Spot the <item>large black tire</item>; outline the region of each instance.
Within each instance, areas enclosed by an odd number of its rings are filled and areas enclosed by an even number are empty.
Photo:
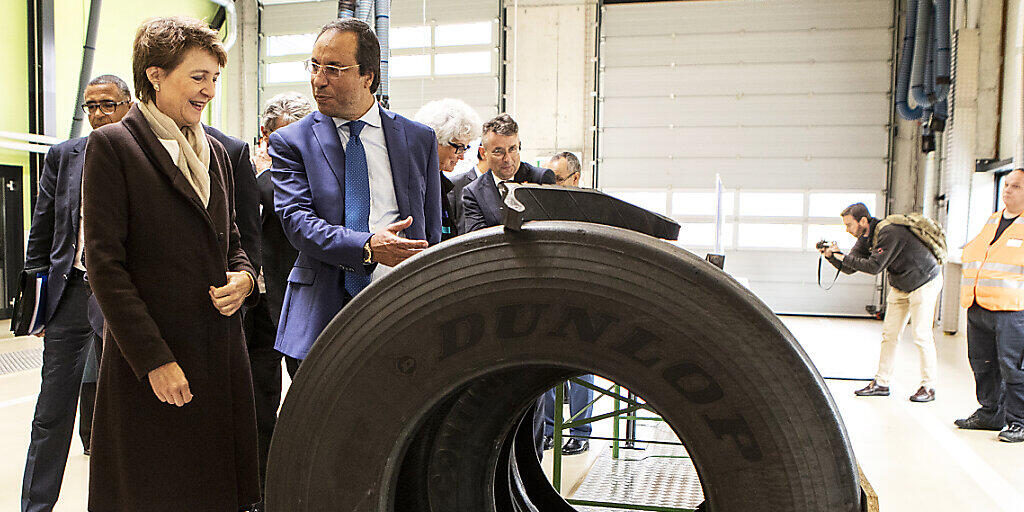
[[[716,512],[747,512],[751,510],[859,512],[860,489],[852,450],[835,406],[820,376],[788,331],[763,303],[717,268],[676,246],[622,229],[573,222],[537,222],[514,234],[495,227],[458,238],[416,256],[360,293],[324,331],[293,382],[276,427],[267,479],[267,503],[269,512],[335,511],[406,512],[396,508],[398,481],[407,449],[422,425],[436,421],[437,407],[479,379],[516,369],[600,374],[633,390],[662,415],[686,445],[701,478],[709,510]],[[474,512],[493,510],[492,491],[476,488],[480,497]],[[508,434],[494,440],[492,453],[479,455],[494,464]],[[539,391],[557,384],[557,378],[531,382]],[[512,416],[535,398],[521,396],[521,406],[504,412]],[[462,428],[468,432],[477,418],[464,417]]]

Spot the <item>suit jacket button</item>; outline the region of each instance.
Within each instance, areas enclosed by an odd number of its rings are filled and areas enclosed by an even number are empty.
[[[223,241],[224,239],[224,234],[222,233],[218,233],[218,239],[219,241]]]

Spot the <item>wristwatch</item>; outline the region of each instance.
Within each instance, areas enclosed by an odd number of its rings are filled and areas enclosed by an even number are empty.
[[[363,246],[363,264],[368,265],[373,263],[372,257],[372,253],[369,239]]]

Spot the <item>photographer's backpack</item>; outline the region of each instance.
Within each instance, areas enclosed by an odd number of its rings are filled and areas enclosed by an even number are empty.
[[[876,225],[872,239],[872,249],[877,244],[877,235],[882,228],[890,224],[905,226],[931,250],[940,265],[946,261],[947,255],[947,250],[945,234],[943,228],[933,220],[920,213],[910,213],[906,214],[895,214],[887,216]]]

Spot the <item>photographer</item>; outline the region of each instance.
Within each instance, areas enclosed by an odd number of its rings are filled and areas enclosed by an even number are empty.
[[[908,226],[885,222],[879,227],[880,220],[872,217],[864,203],[856,203],[843,210],[841,217],[848,233],[858,239],[848,255],[844,255],[834,244],[819,247],[819,251],[836,268],[847,274],[859,271],[875,275],[888,269],[889,286],[878,370],[874,379],[865,387],[854,393],[859,396],[886,396],[890,394],[889,386],[894,370],[896,350],[902,330],[910,319],[913,340],[919,351],[922,374],[920,388],[909,399],[915,402],[929,402],[935,399],[934,383],[936,371],[936,354],[932,332],[935,304],[942,287],[941,267],[933,251]]]

